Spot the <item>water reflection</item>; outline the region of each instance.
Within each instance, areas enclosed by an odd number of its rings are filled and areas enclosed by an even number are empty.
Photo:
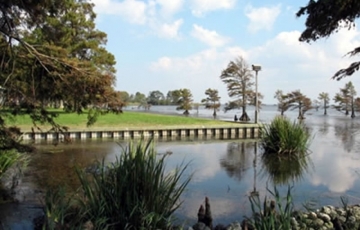
[[[352,122],[343,122],[336,125],[335,126],[335,135],[339,137],[340,137],[341,140],[343,144],[344,148],[347,152],[351,152],[354,146],[355,142],[355,137],[357,133],[359,128],[359,124],[354,121],[350,121]]]
[[[251,164],[250,162],[251,158],[250,159],[252,151],[253,153],[254,143],[252,142],[232,142],[227,145],[226,156],[220,160],[220,164],[222,168],[224,168],[229,177],[237,179],[237,180],[241,181],[244,176],[245,173]]]
[[[262,155],[261,159],[262,161],[262,172],[261,170],[262,177],[267,177],[267,179],[271,181],[274,185],[285,185],[301,181],[305,172],[308,172],[310,162],[311,162],[310,156],[306,154],[302,155],[297,155],[281,157],[276,156],[272,155]]]
[[[213,209],[213,216],[215,221],[225,223],[232,221],[241,220],[244,215],[248,215],[249,206],[248,195],[260,192],[260,199],[266,194],[266,188],[269,181],[280,186],[290,183],[294,183],[294,200],[301,208],[304,201],[314,198],[322,201],[324,205],[328,204],[339,205],[339,196],[345,194],[349,194],[359,197],[360,185],[360,136],[358,132],[360,125],[360,118],[350,119],[341,115],[332,115],[330,110],[328,116],[323,116],[321,110],[318,115],[315,110],[313,115],[307,117],[304,121],[313,138],[310,145],[311,155],[294,161],[265,158],[261,156],[262,151],[255,142],[236,140],[185,140],[157,141],[156,147],[160,155],[170,150],[172,154],[168,157],[167,166],[171,169],[183,162],[190,162],[189,173],[196,172],[183,197],[184,203],[176,215],[195,221],[198,209],[202,203],[205,196],[209,196]],[[121,153],[121,148],[115,141],[92,141],[77,142],[70,145],[47,146],[42,145],[38,148],[44,151],[34,156],[30,166],[31,171],[27,172],[24,179],[32,182],[36,185],[34,189],[45,188],[45,186],[57,185],[66,182],[74,186],[76,178],[73,170],[75,166],[86,167],[92,164],[95,160],[104,158],[108,161],[113,161]],[[260,118],[267,121],[278,113],[275,106],[273,111],[265,106]],[[289,111],[288,115],[296,120],[297,114]],[[233,114],[225,114],[229,119],[233,120]],[[128,142],[123,141],[124,145]]]

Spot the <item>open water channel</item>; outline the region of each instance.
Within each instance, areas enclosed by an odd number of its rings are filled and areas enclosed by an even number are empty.
[[[176,214],[180,221],[185,222],[191,225],[196,221],[197,213],[199,206],[204,203],[205,196],[209,197],[211,203],[214,222],[226,224],[235,221],[241,221],[243,217],[250,214],[250,205],[248,197],[256,191],[262,199],[269,194],[267,188],[272,189],[275,183],[285,197],[288,185],[293,186],[292,193],[296,209],[301,209],[304,203],[311,202],[318,206],[329,204],[341,206],[340,197],[347,196],[350,203],[360,203],[360,116],[353,119],[339,112],[330,109],[327,116],[323,116],[323,111],[309,111],[304,122],[311,132],[312,138],[309,156],[303,164],[298,165],[271,163],[263,161],[261,157],[262,150],[257,142],[245,140],[229,140],[187,139],[175,141],[160,140],[156,141],[156,147],[159,154],[169,152],[173,153],[167,159],[167,167],[170,169],[184,162],[191,162],[187,174],[194,173],[193,178],[182,198],[184,202],[180,209]],[[24,175],[20,188],[25,204],[36,203],[38,198],[47,187],[66,183],[70,187],[77,187],[74,167],[78,166],[85,169],[93,164],[96,159],[104,159],[109,162],[113,161],[121,152],[121,147],[126,145],[128,141],[120,140],[90,140],[86,141],[77,141],[70,144],[59,144],[55,146],[49,143],[36,145],[39,151],[33,156],[27,171]],[[264,106],[260,113],[260,122],[268,122],[277,115],[276,106]],[[20,213],[11,214],[4,205],[0,210],[0,220],[4,223]],[[240,111],[232,111],[225,113],[220,111],[217,119],[232,120],[235,113],[239,116]],[[180,113],[172,107],[154,107],[150,111],[165,113]],[[192,111],[193,116],[207,117],[211,119],[212,112],[201,108],[197,111]],[[296,120],[297,111],[289,111],[284,114]],[[248,114],[253,116],[253,110],[249,108]],[[137,108],[127,108],[132,111]]]

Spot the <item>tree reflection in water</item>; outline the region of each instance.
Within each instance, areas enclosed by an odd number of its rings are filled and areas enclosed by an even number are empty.
[[[226,157],[220,160],[220,164],[222,168],[224,168],[229,177],[234,178],[240,181],[245,176],[246,172],[251,166],[251,159],[253,155],[251,153],[255,150],[253,149],[254,145],[254,142],[247,142],[241,141],[243,142],[232,142],[228,144],[227,148]]]
[[[275,154],[270,154],[268,155],[262,155],[261,160],[262,158],[262,164],[261,175],[268,178],[274,185],[284,185],[288,184],[292,182],[297,182],[302,179],[305,172],[308,172],[309,165],[311,165],[311,160],[308,154],[296,154],[288,156],[278,156]]]
[[[346,121],[341,123],[337,123],[334,128],[335,128],[335,135],[339,137],[340,137],[341,140],[343,144],[345,151],[349,152],[350,153],[354,147],[356,139],[355,141],[356,134],[358,133],[359,128],[360,128],[358,123],[356,123],[352,120],[350,121]]]

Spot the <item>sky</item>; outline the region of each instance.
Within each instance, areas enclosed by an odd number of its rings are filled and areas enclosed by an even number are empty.
[[[255,0],[251,1],[239,0],[92,0],[95,6],[97,28],[108,34],[107,50],[116,56],[116,89],[133,94],[140,92],[148,95],[150,91],[160,90],[166,97],[167,91],[184,88],[191,89],[195,103],[206,97],[205,89],[218,89],[221,103],[225,103],[232,99],[227,94],[226,86],[220,79],[221,73],[229,63],[241,55],[250,67],[254,64],[261,65],[262,69],[258,74],[258,89],[264,96],[263,102],[267,104],[275,104],[274,93],[279,89],[285,93],[298,90],[313,100],[322,92],[328,92],[332,103],[333,96],[348,82],[352,81],[360,97],[360,72],[340,81],[330,79],[336,71],[359,59],[345,55],[360,44],[360,36],[358,26],[351,30],[344,29],[329,37],[310,43],[302,43],[297,40],[305,27],[305,17],[297,18],[295,14],[301,6],[305,6],[309,0]]]

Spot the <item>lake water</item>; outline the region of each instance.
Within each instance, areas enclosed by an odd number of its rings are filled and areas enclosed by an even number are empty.
[[[250,216],[250,205],[248,197],[254,190],[259,192],[261,199],[269,195],[267,188],[272,189],[275,183],[285,196],[288,185],[294,186],[292,192],[296,207],[300,209],[305,202],[313,202],[318,206],[328,204],[340,206],[340,196],[346,195],[351,203],[360,203],[360,137],[359,133],[360,121],[357,117],[353,119],[339,112],[330,109],[327,116],[323,116],[323,111],[309,111],[306,115],[305,123],[312,135],[309,158],[301,165],[295,165],[266,162],[261,158],[261,149],[257,142],[238,140],[211,140],[191,139],[171,142],[164,140],[156,141],[156,147],[159,154],[171,151],[172,153],[168,158],[166,166],[170,169],[183,162],[191,162],[187,174],[194,173],[193,178],[182,198],[184,202],[180,209],[176,214],[180,221],[187,221],[191,224],[195,222],[199,206],[204,203],[205,196],[209,197],[211,204],[214,223],[228,223],[237,220],[241,221],[245,215]],[[40,152],[35,154],[23,181],[22,189],[27,200],[31,200],[35,190],[42,190],[49,186],[61,184],[65,182],[72,187],[76,187],[76,180],[73,169],[76,165],[85,168],[92,164],[94,160],[103,158],[107,161],[113,161],[121,151],[121,146],[126,145],[126,141],[93,140],[91,141],[78,141],[71,144],[60,144],[56,146],[48,144],[37,145]],[[259,115],[261,122],[268,122],[279,113],[274,106],[264,106]],[[182,114],[173,107],[160,106],[150,109],[154,112],[176,114]],[[240,115],[240,111],[230,111],[226,113],[220,111],[217,119],[232,120],[235,114]],[[198,113],[192,110],[192,116],[211,118],[212,111],[201,108]],[[289,111],[284,114],[293,119],[297,117],[297,111]],[[254,113],[253,108],[249,108],[248,113],[251,118]],[[126,108],[130,110],[136,110],[136,108]]]

